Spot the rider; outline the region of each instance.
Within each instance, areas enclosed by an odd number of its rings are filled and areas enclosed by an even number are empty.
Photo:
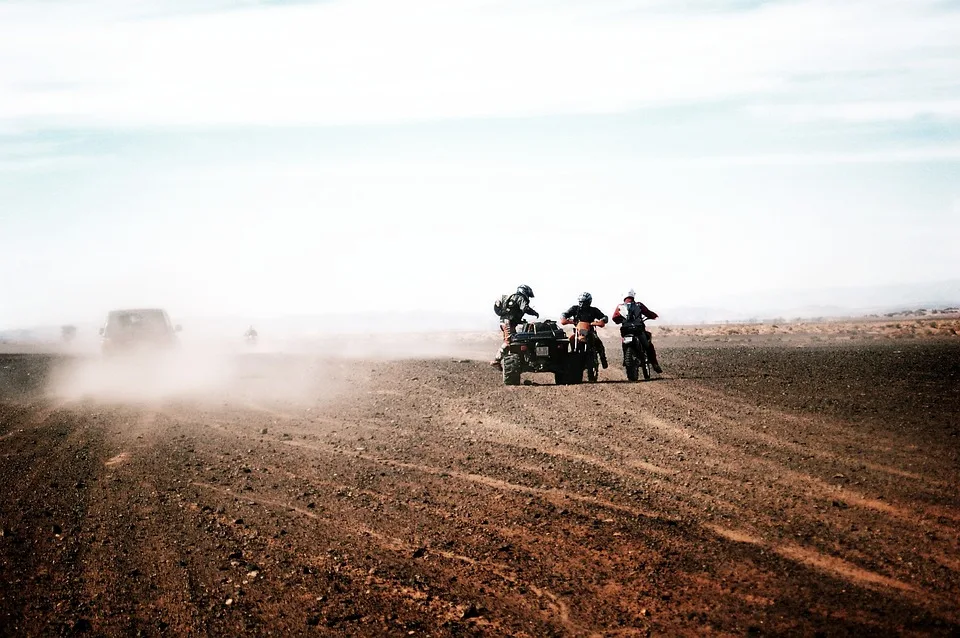
[[[561,315],[561,324],[575,324],[579,322],[585,322],[592,323],[596,321],[604,325],[610,320],[597,308],[592,306],[592,294],[585,292],[578,296],[578,304],[571,307]],[[608,367],[604,345],[595,330],[594,326],[591,325],[591,331],[595,346],[604,369]]]
[[[654,320],[658,318],[657,314],[648,308],[641,302],[635,301],[635,292],[632,288],[626,294],[622,304],[618,305],[613,315],[613,321],[621,326],[621,335],[634,334],[639,330],[643,330],[646,338],[644,340],[648,358],[654,371],[660,374],[662,369],[658,362],[656,352],[652,340],[652,334],[645,329],[644,317]]]
[[[258,337],[258,333],[257,332],[251,324],[248,329],[244,334],[245,337],[249,339],[254,339]]]
[[[489,364],[500,369],[503,355],[510,341],[515,334],[517,325],[522,322],[524,315],[530,315],[539,318],[539,313],[530,307],[530,299],[535,298],[532,288],[527,285],[520,285],[514,294],[502,296],[494,305],[494,309],[500,318],[500,326],[503,337],[503,341],[494,360]]]

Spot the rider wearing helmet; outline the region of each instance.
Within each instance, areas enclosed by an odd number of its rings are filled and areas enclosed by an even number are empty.
[[[571,307],[561,315],[561,324],[575,324],[579,322],[586,322],[590,323],[597,321],[603,324],[607,323],[610,319],[597,308],[592,306],[592,296],[589,292],[585,292],[578,296],[578,304]],[[599,337],[596,333],[595,328],[591,325],[591,331],[596,349],[601,361],[601,365],[605,369],[608,367],[604,345]]]
[[[622,304],[618,305],[613,315],[613,321],[621,326],[621,335],[634,334],[643,331],[645,339],[640,340],[644,345],[653,370],[658,373],[662,373],[662,369],[658,362],[656,352],[652,342],[652,335],[645,327],[645,318],[653,320],[658,318],[657,314],[635,299],[636,295],[634,290],[630,289],[625,295]]]
[[[539,318],[539,313],[530,307],[530,299],[535,298],[532,288],[527,285],[520,285],[513,295],[503,295],[494,305],[494,311],[500,318],[500,326],[503,337],[503,341],[495,358],[490,364],[495,367],[501,367],[501,361],[504,353],[510,341],[515,334],[517,325],[523,321],[523,317],[528,314]]]

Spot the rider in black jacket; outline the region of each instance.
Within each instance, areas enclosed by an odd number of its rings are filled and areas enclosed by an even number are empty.
[[[534,296],[532,288],[527,285],[521,285],[513,295],[503,295],[494,306],[495,311],[501,319],[500,326],[502,333],[503,341],[494,360],[490,362],[492,366],[499,368],[505,351],[516,332],[517,325],[522,322],[525,315],[529,315],[539,318],[539,313],[530,306],[530,301]]]
[[[606,323],[610,320],[602,311],[597,308],[592,306],[592,294],[585,292],[579,296],[577,305],[572,306],[561,315],[561,324],[575,324],[579,322],[591,322],[598,321]],[[592,336],[603,368],[606,369],[608,366],[606,357],[605,348],[602,341],[596,333],[595,328],[591,325]]]

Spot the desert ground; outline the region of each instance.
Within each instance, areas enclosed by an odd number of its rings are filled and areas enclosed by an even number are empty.
[[[608,340],[611,363],[598,384],[556,387],[547,375],[524,375],[530,384],[507,388],[486,362],[496,347],[496,335],[451,340],[427,353],[379,358],[369,349],[341,356],[264,352],[111,363],[86,354],[10,353],[0,355],[0,575],[0,635],[327,635],[332,636],[959,635],[960,617],[960,320],[927,317],[808,324],[653,328],[665,373],[649,382],[627,383],[613,337]]]

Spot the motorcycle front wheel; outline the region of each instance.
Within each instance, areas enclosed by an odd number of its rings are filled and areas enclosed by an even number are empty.
[[[592,383],[598,381],[599,367],[598,355],[595,351],[587,355],[588,359],[587,376],[588,381]]]

